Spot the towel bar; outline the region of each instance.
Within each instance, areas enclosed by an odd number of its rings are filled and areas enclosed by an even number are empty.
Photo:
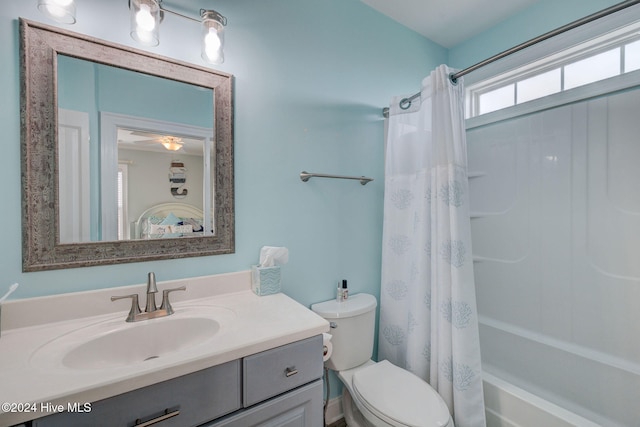
[[[362,176],[358,177],[352,176],[337,175],[327,174],[313,173],[302,171],[300,174],[300,178],[303,182],[307,182],[311,177],[330,178],[343,179],[357,180],[360,181],[361,185],[366,185],[368,182],[373,181],[373,178]]]

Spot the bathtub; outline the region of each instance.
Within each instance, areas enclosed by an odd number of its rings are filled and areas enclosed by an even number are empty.
[[[601,427],[601,426],[578,415],[526,391],[490,373],[483,372],[483,382],[487,427]],[[343,419],[341,396],[329,400],[326,417],[327,426]]]
[[[601,426],[522,389],[487,372],[483,372],[483,382],[487,427],[570,427],[574,426],[585,427],[599,427]]]

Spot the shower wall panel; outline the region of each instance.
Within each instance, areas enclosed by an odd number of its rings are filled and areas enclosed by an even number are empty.
[[[563,106],[469,130],[467,135],[468,145],[474,262],[484,369],[525,389],[603,425],[612,426],[640,426],[640,205],[640,91],[634,90]]]

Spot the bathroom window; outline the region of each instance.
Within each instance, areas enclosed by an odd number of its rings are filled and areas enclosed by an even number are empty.
[[[639,33],[640,23],[635,23],[616,31],[599,37],[525,65],[482,81],[475,82],[467,87],[467,106],[466,117],[471,118],[517,106],[547,97],[552,97],[575,89],[640,70],[640,38]]]
[[[625,64],[625,72],[628,72],[640,69],[640,40],[630,43],[625,46],[625,58],[624,56]]]
[[[519,81],[517,83],[517,95],[516,104],[522,103],[556,93],[562,91],[561,78],[562,68],[557,68],[550,71],[547,71]]]
[[[484,93],[478,94],[479,114],[484,114],[511,106],[515,104],[514,90],[515,88],[513,83],[505,86],[494,89]]]
[[[568,90],[576,87],[595,82],[624,73],[624,71],[621,67],[621,48],[620,47],[570,63],[564,66],[564,90]]]

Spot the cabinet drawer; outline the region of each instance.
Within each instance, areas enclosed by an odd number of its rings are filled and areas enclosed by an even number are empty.
[[[61,427],[76,426],[99,427],[123,427],[135,425],[137,419],[146,422],[154,419],[167,418],[154,425],[165,427],[183,427],[196,426],[241,408],[241,397],[240,386],[241,382],[240,361],[236,360],[116,396],[92,403],[90,412],[80,413],[71,413],[65,412],[34,420],[33,427]],[[177,415],[169,416],[177,411]]]
[[[243,358],[243,404],[247,407],[322,377],[323,363],[322,358],[323,354],[322,335],[309,338]]]

